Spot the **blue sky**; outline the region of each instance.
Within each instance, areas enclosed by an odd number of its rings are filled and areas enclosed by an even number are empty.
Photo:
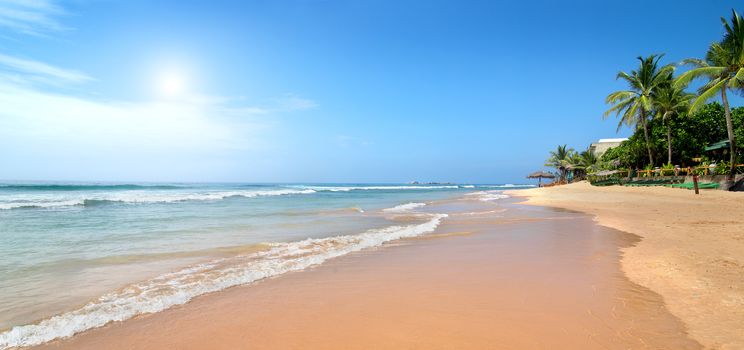
[[[0,0],[0,179],[51,180],[312,182],[404,182],[413,180],[493,183],[524,182],[525,173],[541,169],[548,151],[563,143],[582,150],[598,138],[627,136],[628,129],[615,134],[616,120],[602,121],[606,94],[625,87],[614,79],[617,71],[636,68],[635,56],[666,52],[665,63],[703,56],[707,46],[723,33],[719,17],[729,15],[737,1],[520,1],[106,1]]]

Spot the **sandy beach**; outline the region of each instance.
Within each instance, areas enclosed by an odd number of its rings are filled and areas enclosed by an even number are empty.
[[[341,1],[128,1],[0,0],[0,350],[353,350],[357,349],[428,350],[744,350],[744,4],[740,1]]]
[[[397,241],[379,248],[351,254],[301,272],[296,272],[200,297],[187,304],[154,314],[144,315],[43,345],[39,349],[451,349],[699,349],[702,345],[688,336],[685,324],[668,311],[660,295],[628,279],[620,268],[621,250],[638,244],[637,236],[597,225],[590,215],[547,208],[515,205],[513,200],[486,202],[467,199],[430,205],[430,211],[451,213],[446,221],[431,235]]]
[[[515,196],[527,197],[529,204],[574,210],[592,214],[601,225],[637,235],[642,238],[635,246],[623,248],[622,269],[631,280],[661,295],[669,310],[687,325],[691,337],[710,349],[744,349],[744,245],[744,197],[741,193],[707,190],[696,196],[692,191],[659,187],[594,187],[585,182],[570,185],[510,192]]]

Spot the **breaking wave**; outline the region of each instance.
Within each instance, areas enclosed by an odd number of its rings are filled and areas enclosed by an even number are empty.
[[[485,202],[498,200],[502,199],[509,198],[509,196],[504,194],[499,191],[477,191],[479,192],[468,193],[467,196],[471,196],[481,201]]]
[[[402,204],[391,208],[383,209],[384,212],[400,213],[405,212],[411,211],[411,210],[422,207],[426,205],[425,203],[421,203],[409,202],[411,203]]]
[[[330,259],[368,248],[379,246],[386,242],[408,237],[413,237],[432,232],[447,214],[431,214],[426,222],[404,226],[394,226],[371,230],[358,234],[305,240],[294,242],[270,244],[268,249],[253,253],[218,260],[193,266],[106,294],[76,310],[60,314],[35,324],[14,327],[0,335],[0,349],[37,345],[54,339],[68,337],[83,331],[103,326],[114,321],[122,321],[140,314],[154,313],[185,303],[198,296],[293,271],[302,270],[322,263]]]
[[[181,189],[189,188],[189,185],[149,185],[127,184],[0,184],[0,191],[22,191],[26,192],[31,191],[99,191],[124,190],[158,190]]]
[[[461,187],[457,185],[442,185],[420,186],[416,185],[396,186],[390,185],[392,186],[296,186],[297,188],[310,189],[317,191],[344,192],[360,190],[410,190],[445,189],[457,189]]]
[[[0,209],[37,208],[49,208],[79,206],[97,206],[116,203],[131,204],[168,203],[190,201],[202,201],[219,200],[234,197],[240,197],[251,198],[255,197],[311,194],[317,191],[310,189],[279,189],[275,190],[245,190],[198,192],[174,192],[130,191],[95,193],[84,193],[76,196],[54,195],[47,195],[35,198],[24,196],[12,196],[0,199]]]

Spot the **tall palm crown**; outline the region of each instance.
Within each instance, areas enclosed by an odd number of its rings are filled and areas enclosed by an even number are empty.
[[[584,169],[588,173],[597,170],[597,168],[599,161],[594,152],[588,150],[580,153],[579,166]]]
[[[645,58],[637,57],[640,62],[639,68],[628,73],[620,71],[617,75],[617,79],[621,79],[627,82],[629,89],[613,92],[607,96],[606,103],[613,106],[604,113],[605,118],[614,113],[620,118],[618,129],[624,125],[639,127],[643,127],[650,163],[654,164],[653,154],[651,148],[647,122],[648,117],[652,110],[652,101],[655,90],[663,84],[668,82],[674,70],[674,66],[668,65],[659,68],[659,61],[663,55],[651,55]]]
[[[546,166],[554,167],[559,171],[560,179],[561,181],[565,181],[569,170],[572,164],[571,159],[574,152],[573,148],[568,148],[566,144],[562,146],[558,146],[556,150],[550,152],[550,157],[546,161]]]
[[[690,108],[690,112],[696,111],[708,100],[720,93],[724,108],[730,147],[730,156],[731,163],[730,176],[735,175],[736,149],[736,144],[733,131],[733,124],[726,90],[743,90],[744,86],[744,20],[736,11],[732,10],[731,24],[725,18],[721,18],[725,31],[724,36],[720,42],[714,43],[708,49],[705,60],[695,59],[684,60],[682,64],[691,64],[693,68],[681,75],[674,84],[679,87],[685,87],[694,79],[701,77],[708,78],[707,83],[699,89],[699,96],[693,102]]]
[[[586,175],[593,172],[597,170],[598,166],[598,159],[594,153],[589,150],[579,152],[574,152],[569,156],[569,160],[570,164],[569,169],[573,171],[575,176],[581,176]]]
[[[667,140],[668,156],[667,163],[672,164],[672,142],[671,127],[669,124],[671,119],[680,115],[687,113],[691,100],[695,97],[693,94],[687,93],[680,87],[673,85],[671,79],[669,82],[658,87],[654,93],[652,106],[655,112],[655,117],[661,118],[667,130]]]

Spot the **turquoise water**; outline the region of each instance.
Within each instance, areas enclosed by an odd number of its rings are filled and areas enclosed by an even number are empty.
[[[482,191],[484,200],[499,199],[496,191],[515,185],[388,185],[366,184],[143,184],[57,183],[0,183],[0,349],[21,345],[35,344],[148,312],[155,312],[186,302],[195,296],[318,264],[330,258],[381,244],[387,241],[431,232],[447,214],[427,212],[426,203],[461,196],[469,192]]]

